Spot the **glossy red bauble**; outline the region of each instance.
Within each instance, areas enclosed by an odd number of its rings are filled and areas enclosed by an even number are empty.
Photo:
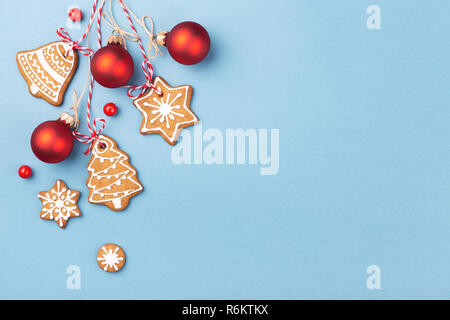
[[[128,51],[119,44],[111,43],[106,46],[98,50],[94,55],[91,62],[91,69],[94,79],[101,85],[108,88],[118,88],[126,85],[132,76],[134,71],[134,63],[132,58]]]
[[[19,176],[24,179],[30,178],[32,174],[32,169],[28,166],[26,165],[24,165],[20,167],[18,171]]]
[[[108,116],[112,116],[116,115],[116,114],[118,110],[117,106],[113,103],[107,103],[104,107],[103,109],[105,114]]]
[[[207,55],[210,49],[210,38],[207,31],[200,24],[193,22],[182,22],[174,27],[166,36],[165,43],[172,58],[181,64],[190,65],[196,64],[202,61]]]
[[[39,125],[34,131],[31,138],[31,147],[33,152],[37,158],[44,162],[51,163],[57,163],[66,159],[71,153],[73,148],[74,142],[70,125],[60,119],[58,120],[45,122]]]

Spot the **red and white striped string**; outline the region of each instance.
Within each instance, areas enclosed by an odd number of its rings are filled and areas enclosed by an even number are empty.
[[[102,39],[101,26],[101,22],[103,11],[103,6],[106,1],[107,0],[104,0],[99,9],[98,16],[97,24],[98,36],[98,48],[100,49],[102,46]]]
[[[159,95],[163,94],[157,88],[153,86],[152,81],[154,70],[153,72],[153,67],[150,61],[144,48],[141,40],[133,23],[129,13],[128,8],[125,4],[123,0],[119,0],[119,1],[128,20],[130,26],[133,31],[134,32],[144,59],[142,66],[143,71],[146,78],[146,82],[142,85],[138,86],[127,85],[126,87],[131,89],[128,90],[128,96],[133,99],[139,98],[141,96],[148,90],[146,89],[153,88]],[[133,93],[136,90],[142,90],[138,96],[134,96]]]
[[[90,75],[90,85],[88,98],[87,103],[87,121],[88,129],[91,135],[85,135],[76,130],[72,132],[74,137],[81,143],[87,143],[90,145],[85,152],[86,156],[90,152],[95,141],[99,140],[98,136],[104,129],[106,124],[105,119],[101,118],[95,118],[91,126],[91,105],[93,89],[94,79],[91,73]],[[103,1],[99,9],[98,16],[97,26],[98,32],[98,44],[99,50],[102,45],[101,22],[102,13]],[[101,128],[97,128],[97,124],[101,124]]]
[[[87,56],[91,56],[94,53],[93,50],[87,47],[81,46],[78,43],[82,42],[86,37],[89,32],[93,22],[96,13],[98,0],[94,0],[94,2],[90,18],[89,23],[84,33],[81,38],[77,41],[72,41],[72,40],[67,32],[64,28],[60,28],[56,31],[58,36],[60,37],[62,41],[70,44],[70,46],[66,53],[66,57],[70,50],[76,50],[80,51],[83,55]],[[104,2],[105,1],[103,1],[102,6]]]
[[[142,65],[143,70],[147,81],[143,85],[137,86],[133,86],[129,85],[125,87],[129,87],[128,96],[133,99],[142,96],[149,88],[153,88],[159,95],[163,94],[152,84],[153,72],[153,67],[144,48],[141,40],[136,30],[129,14],[128,9],[123,0],[119,0],[121,5],[138,42],[142,54],[144,58]],[[91,106],[94,78],[90,73],[89,92],[87,103],[87,124],[90,135],[83,134],[77,130],[73,130],[73,135],[79,142],[90,144],[85,153],[85,154],[89,154],[93,146],[94,142],[99,140],[99,136],[105,127],[105,119],[101,118],[95,118],[91,125]],[[60,36],[64,41],[72,44],[72,48],[78,50],[89,57],[93,54],[93,50],[87,47],[82,47],[78,45],[79,42],[84,40],[88,34],[94,19],[96,12],[96,8],[98,0],[94,0],[94,3],[92,12],[88,27],[80,40],[75,42],[71,41],[67,33],[64,29],[59,29],[60,33],[64,36]],[[98,18],[97,22],[98,36],[98,47],[101,48],[102,44],[101,22],[103,6],[106,0],[102,0],[101,4],[98,9]],[[142,90],[138,96],[133,96],[134,90]],[[101,127],[97,128],[98,123]]]

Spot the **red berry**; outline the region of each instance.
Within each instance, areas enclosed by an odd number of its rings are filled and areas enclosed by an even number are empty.
[[[107,103],[104,107],[103,109],[105,114],[108,116],[113,116],[117,113],[118,109],[116,105],[113,103]]]
[[[82,11],[78,8],[74,8],[69,11],[69,17],[73,22],[77,22],[81,21],[81,20],[83,16]]]
[[[32,173],[32,169],[28,166],[26,165],[24,165],[20,167],[18,172],[20,177],[26,179],[30,177]]]

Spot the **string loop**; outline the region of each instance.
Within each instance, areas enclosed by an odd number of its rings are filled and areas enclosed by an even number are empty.
[[[105,129],[106,123],[105,119],[101,118],[95,118],[92,127],[91,127],[90,123],[88,123],[89,131],[90,131],[90,135],[85,135],[76,130],[72,132],[74,137],[80,142],[83,143],[88,143],[89,145],[87,149],[83,154],[88,155],[92,149],[93,145],[93,142],[99,140],[99,136],[101,132]],[[99,129],[97,126],[97,122],[100,122],[102,126]]]
[[[146,78],[146,82],[142,85],[138,86],[128,85],[125,87],[129,88],[128,95],[130,98],[135,99],[141,97],[149,88],[153,88],[159,95],[162,95],[162,92],[152,85],[153,71],[153,67],[150,61],[144,48],[141,40],[131,19],[130,14],[131,13],[136,21],[144,27],[147,33],[148,34],[153,36],[149,39],[154,39],[149,42],[155,41],[153,35],[153,21],[151,31],[147,29],[145,22],[145,16],[140,20],[136,17],[132,11],[127,7],[123,0],[119,0],[119,4],[120,3],[125,14],[137,40],[142,54],[144,58],[142,65],[143,72]],[[133,93],[136,90],[142,90],[138,96],[134,96]],[[157,47],[157,44],[154,45]]]
[[[149,41],[146,53],[149,57],[149,59],[155,59],[159,55],[163,56],[163,52],[161,51],[155,38],[154,31],[154,23],[151,17],[147,15],[142,16],[139,20],[137,17],[124,2],[122,7],[127,15],[127,11],[131,14],[136,21],[144,30],[149,40]],[[104,21],[113,29],[112,33],[116,33],[120,35],[124,38],[128,40],[133,42],[137,42],[142,41],[141,37],[137,33],[133,33],[125,30],[120,27],[114,18],[112,11],[112,1],[110,0],[109,3],[109,13],[103,12],[102,16]],[[150,24],[150,29],[147,25],[146,18]],[[124,46],[126,50],[126,42],[124,42]],[[151,54],[153,50],[155,53]]]
[[[90,118],[92,96],[93,90],[94,79],[90,71],[90,66],[89,69],[89,77],[90,81],[89,94],[87,102],[87,122],[88,128],[90,135],[83,134],[77,130],[74,130],[72,133],[75,138],[80,142],[90,144],[84,154],[88,155],[92,149],[95,141],[100,141],[99,136],[101,132],[105,129],[106,123],[105,119],[101,118],[95,118],[91,126],[91,116]],[[98,34],[98,47],[101,48],[101,25],[102,9],[104,4],[106,0],[103,0],[99,8],[99,12],[97,24]],[[76,95],[74,95],[74,104],[79,105],[80,100],[77,100]],[[87,39],[88,46],[89,44],[89,36]],[[91,58],[89,55],[89,67]],[[82,90],[84,91],[86,87]],[[101,127],[98,126],[101,125]]]
[[[71,50],[76,50],[80,51],[83,55],[87,56],[91,56],[94,53],[93,50],[87,47],[82,46],[78,45],[79,41],[72,41],[72,40],[67,32],[64,28],[58,28],[56,32],[57,34],[63,42],[68,43],[70,46],[67,50],[65,54],[66,57]]]
[[[97,12],[97,6],[98,0],[94,0],[94,2],[90,18],[89,23],[86,29],[81,38],[77,41],[73,41],[70,37],[67,31],[63,28],[59,28],[56,32],[62,41],[70,45],[68,49],[65,54],[67,56],[70,50],[76,50],[80,51],[83,55],[87,56],[91,56],[94,52],[90,48],[78,45],[79,43],[85,39],[89,32],[96,14]],[[102,0],[101,8],[103,5],[106,0]]]
[[[153,75],[153,71],[151,62],[148,60],[144,60],[142,64],[142,67],[144,74],[146,78],[146,82],[144,84],[136,86],[130,85],[125,86],[129,89],[127,93],[130,98],[135,99],[139,98],[140,97],[145,93],[148,88],[153,88],[159,95],[163,95],[162,94],[157,88],[153,86],[152,81]],[[137,90],[141,90],[141,91],[137,96],[133,95],[134,91],[136,91]]]

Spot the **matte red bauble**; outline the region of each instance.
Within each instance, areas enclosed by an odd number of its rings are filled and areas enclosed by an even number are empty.
[[[124,47],[123,49],[121,37],[117,36],[111,36],[108,40],[108,45],[98,50],[94,55],[91,61],[91,69],[94,79],[101,85],[108,88],[118,88],[126,85],[132,76],[134,71],[134,63],[132,57]]]
[[[31,138],[31,148],[36,157],[42,161],[48,163],[57,163],[66,159],[71,153],[73,148],[74,142],[71,129],[72,117],[64,113],[58,120],[52,121],[47,121],[39,125],[34,131]]]
[[[158,44],[167,46],[169,52],[173,59],[182,64],[191,65],[201,62],[207,55],[210,49],[210,38],[207,31],[200,24],[193,22],[182,22],[174,27],[170,32],[161,32],[158,36]]]

